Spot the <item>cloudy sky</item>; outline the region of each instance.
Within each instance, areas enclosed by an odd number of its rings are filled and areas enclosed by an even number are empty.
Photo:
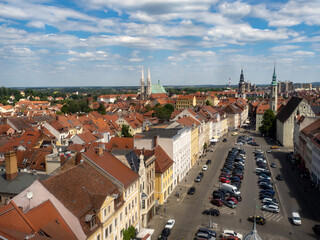
[[[145,74],[149,65],[153,84],[160,80],[163,85],[227,84],[229,77],[232,84],[238,83],[241,69],[243,66],[246,81],[259,84],[271,82],[274,61],[276,61],[277,76],[279,81],[308,82],[320,81],[320,0],[248,0],[244,1],[196,0],[0,0],[0,85],[8,87],[57,86],[135,86],[139,84],[141,66],[144,66]]]

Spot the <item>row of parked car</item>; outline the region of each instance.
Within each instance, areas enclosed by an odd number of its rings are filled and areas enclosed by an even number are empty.
[[[237,143],[236,144],[241,146],[247,143],[248,145],[255,146],[259,146],[259,144],[255,142],[254,138],[250,136],[246,136],[242,135],[243,136],[239,136],[237,140]]]
[[[261,210],[267,211],[275,213],[279,213],[279,205],[277,201],[274,197],[275,196],[275,192],[273,188],[273,183],[270,176],[271,176],[271,172],[269,171],[263,151],[259,149],[258,151],[257,148],[254,152],[256,163],[257,164],[256,173],[258,176],[258,185],[260,189],[259,197],[263,205],[262,204]],[[260,220],[260,224],[262,224],[262,225],[266,223],[264,220]]]

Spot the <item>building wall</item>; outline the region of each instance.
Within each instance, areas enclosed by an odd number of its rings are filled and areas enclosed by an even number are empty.
[[[319,145],[315,144],[317,143],[312,143],[312,157],[311,166],[310,170],[312,178],[315,182],[319,190],[320,188],[320,150]]]
[[[198,126],[193,126],[191,132],[191,166],[193,166],[197,160],[199,155],[199,143]]]
[[[162,205],[171,193],[172,193],[173,189],[173,165],[172,165],[163,173],[156,173],[156,177],[155,182],[156,182],[155,187],[155,199],[159,200],[158,201],[158,204]]]

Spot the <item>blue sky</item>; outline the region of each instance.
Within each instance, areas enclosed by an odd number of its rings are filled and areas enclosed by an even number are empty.
[[[266,84],[272,82],[273,62],[276,61],[277,79],[281,81],[306,82],[320,81],[320,0],[273,1],[269,0],[225,1],[213,0],[47,0],[0,0],[0,85],[8,87],[59,86],[139,86],[141,65],[146,72],[149,65],[153,84],[159,80],[166,85],[226,84],[230,76],[232,85],[238,83],[241,69],[243,66],[246,81],[258,84]]]

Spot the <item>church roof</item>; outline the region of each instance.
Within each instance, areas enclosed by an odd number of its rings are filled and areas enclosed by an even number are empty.
[[[152,94],[167,93],[163,86],[160,84],[160,81],[158,81],[158,84],[154,85],[151,86],[151,92]]]
[[[298,106],[301,102],[303,99],[304,98],[295,97],[291,97],[291,98],[287,104],[282,109],[277,115],[276,117],[280,122],[284,123],[288,119]]]

